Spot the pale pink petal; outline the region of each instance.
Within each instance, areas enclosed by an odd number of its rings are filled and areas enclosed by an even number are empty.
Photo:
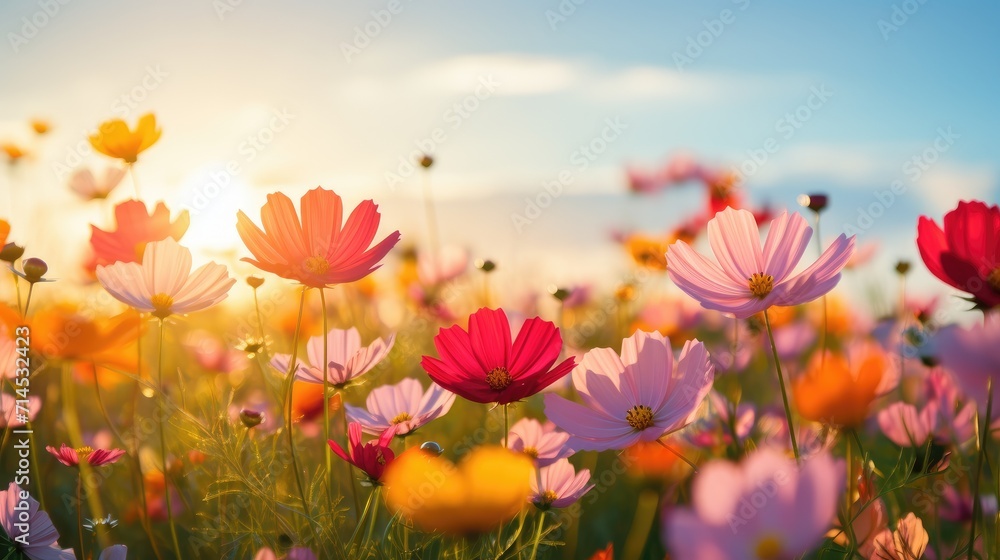
[[[753,214],[747,210],[738,210],[728,207],[716,215],[708,224],[708,235],[711,247],[723,270],[734,283],[745,282],[754,274],[765,271],[765,263],[760,243],[760,234]]]
[[[775,283],[780,283],[792,272],[802,257],[804,252],[808,246],[812,235],[812,229],[803,217],[797,213],[782,212],[778,217],[771,222],[763,250],[765,267],[764,272],[773,276]]]
[[[840,280],[840,271],[844,268],[854,252],[855,236],[849,238],[842,234],[823,253],[818,260],[801,273],[775,286],[774,291],[768,297],[774,304],[786,306],[802,304],[813,300],[823,295],[833,289]]]

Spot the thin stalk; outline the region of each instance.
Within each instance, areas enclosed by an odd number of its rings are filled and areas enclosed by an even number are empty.
[[[368,528],[362,544],[362,549],[370,542],[378,516],[380,487],[376,485],[371,493],[372,497],[372,509],[370,514]]]
[[[782,398],[792,449],[797,463],[800,462],[800,456],[795,434],[791,411],[784,379],[769,317],[768,310],[765,309],[764,313],[765,323],[774,361]]]
[[[685,457],[680,453],[674,449],[661,439],[657,439],[656,442],[674,455],[682,460],[691,467],[694,473],[698,473],[698,469],[695,463]]]
[[[28,315],[33,289],[34,283],[29,283],[29,288],[24,308],[22,317],[26,319]]]
[[[357,521],[356,527],[350,539],[349,544],[353,546],[359,534],[361,526],[363,525],[363,521],[367,516],[372,504],[374,497],[374,491],[370,493],[364,509]]]
[[[634,518],[625,543],[624,554],[621,558],[632,559],[639,558],[648,539],[651,528],[653,524],[659,501],[659,495],[655,490],[645,489],[639,495]]]
[[[79,415],[77,404],[76,386],[72,378],[72,363],[64,360],[61,364],[61,377],[63,416],[71,446],[75,448],[82,447],[84,443],[79,422]],[[88,501],[90,512],[94,519],[103,517],[103,512],[98,501]],[[83,461],[78,465],[80,478],[85,478],[90,474],[91,468],[87,461]],[[78,512],[83,506],[83,501],[77,501]]]
[[[323,346],[323,392],[322,400],[323,404],[323,442],[330,441],[330,423],[328,398],[330,385],[329,383],[328,330],[327,308],[324,287],[319,288],[321,306]],[[332,451],[329,445],[324,445],[324,458],[326,471],[328,503],[333,503],[333,492]]]
[[[822,327],[819,347],[821,354],[821,369],[825,367],[825,362],[828,332],[828,316],[827,297],[825,293],[821,298],[822,314]],[[820,214],[817,210],[815,213],[816,244],[818,257],[822,257],[823,251],[822,240],[820,230]]]
[[[296,482],[305,515],[311,520],[311,515],[302,480],[293,434],[292,403],[295,377],[294,373],[297,363],[298,346],[304,308],[307,286],[303,286],[301,294],[295,332],[293,338],[292,352],[288,371],[286,376],[288,387],[286,394],[286,405],[287,409],[286,426],[291,453],[292,463]]]
[[[270,362],[269,352],[266,344],[264,330],[264,325],[260,309],[258,295],[258,288],[254,287],[253,290],[253,295],[255,312],[258,326],[258,335],[263,353],[265,358],[265,362]]]
[[[439,254],[439,240],[436,216],[431,189],[430,174],[429,170],[425,170],[422,179],[425,210],[428,228],[430,251],[431,258],[434,265],[435,272],[439,277],[439,262],[438,258]]]
[[[972,481],[972,493],[974,501],[972,517],[970,527],[970,532],[967,559],[972,560],[974,553],[974,545],[976,537],[976,526],[978,518],[982,513],[982,505],[979,493],[979,484],[989,435],[993,400],[992,389],[992,376],[987,380],[987,389],[988,397],[985,423],[979,434],[979,451],[977,457],[976,473],[975,477]]]
[[[80,558],[86,558],[86,552],[84,540],[84,536],[82,510],[82,473],[78,472],[78,477],[76,489],[77,513],[78,530],[79,534]]]
[[[533,542],[531,551],[530,560],[536,560],[537,553],[541,538],[543,533],[543,529],[545,514],[544,512],[541,512],[537,525],[536,531]]]
[[[164,325],[161,317],[159,321],[157,368],[158,382],[160,397],[159,433],[160,437],[162,468],[164,480],[164,498],[175,557],[179,560],[181,559],[179,540],[177,535],[176,526],[172,513],[172,507],[170,497],[170,488],[167,463],[167,449],[165,433],[165,418],[167,413],[165,389],[163,383],[163,349]]]
[[[141,393],[140,386],[142,363],[142,316],[140,312],[137,324],[137,333],[136,346],[137,350],[136,377],[133,392],[132,425],[133,435],[133,448],[130,455],[134,463],[139,482],[142,511],[140,515],[140,521],[158,560],[163,560],[152,531],[148,508],[144,475],[139,454],[139,441],[135,433],[138,422],[139,397]],[[97,383],[95,366],[95,384]]]
[[[24,317],[24,312],[22,307],[21,298],[20,284],[19,282],[20,278],[17,274],[12,271],[11,273],[13,277],[16,293],[18,312],[20,316]]]
[[[508,404],[503,404],[504,429],[504,433],[503,440],[504,448],[508,448],[509,417],[509,413]]]
[[[141,200],[140,192],[139,187],[134,170],[134,162],[127,165],[131,181],[133,185],[135,196],[137,200]]]

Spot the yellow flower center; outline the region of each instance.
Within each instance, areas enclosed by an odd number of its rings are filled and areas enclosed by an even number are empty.
[[[538,457],[538,450],[534,447],[525,447],[522,452],[533,459],[537,459]]]
[[[626,418],[627,422],[637,431],[641,431],[653,425],[653,413],[651,408],[645,405],[637,405],[632,407],[627,411]]]
[[[81,462],[86,461],[89,456],[94,451],[92,447],[88,446],[84,446],[79,448],[75,449],[78,459]]]
[[[550,490],[546,490],[539,498],[536,504],[540,506],[548,506],[552,504],[557,498],[558,500],[558,495],[554,491]]]
[[[783,546],[779,538],[773,535],[767,535],[758,541],[755,550],[755,558],[762,560],[776,560],[782,557]]]
[[[330,264],[324,257],[318,256],[314,256],[307,258],[304,264],[304,268],[311,274],[316,275],[321,275],[326,273],[330,269]]]
[[[761,273],[754,273],[749,279],[749,288],[752,295],[759,299],[763,299],[770,293],[771,293],[774,287],[773,276]]]
[[[987,282],[995,291],[1000,291],[1000,267],[997,267],[988,274],[987,278]]]
[[[151,297],[151,303],[154,308],[153,315],[161,319],[165,318],[171,314],[171,308],[173,304],[173,297],[165,293],[159,293]]]
[[[403,412],[392,418],[390,422],[393,426],[408,421],[412,419],[411,415],[405,412]]]
[[[494,391],[500,391],[508,387],[512,383],[513,378],[505,367],[500,366],[495,368],[486,375],[486,382]]]

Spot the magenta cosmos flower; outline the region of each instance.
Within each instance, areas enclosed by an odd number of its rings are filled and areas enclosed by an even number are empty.
[[[842,493],[845,474],[845,464],[824,452],[815,455],[798,467],[795,461],[779,450],[766,448],[756,452],[739,465],[722,460],[713,461],[703,467],[692,485],[692,508],[674,510],[665,518],[664,531],[673,558],[680,560],[741,560],[749,558],[797,558],[820,543],[835,519],[838,501]]]
[[[212,262],[205,264],[192,272],[191,251],[181,246],[171,237],[150,244],[143,253],[141,265],[133,262],[120,262],[107,266],[97,266],[96,275],[101,284],[114,298],[141,312],[149,312],[162,320],[172,314],[181,314],[203,310],[225,299],[236,280],[229,277],[226,266]]]
[[[583,468],[577,473],[568,459],[563,458],[545,467],[539,469],[536,477],[532,478],[531,483],[532,494],[529,498],[530,502],[540,509],[545,510],[552,508],[564,508],[574,503],[585,494],[594,488],[595,484],[590,484],[590,471]]]
[[[261,269],[310,287],[321,288],[332,285],[353,282],[366,276],[381,266],[380,262],[400,239],[399,231],[395,231],[375,245],[370,247],[379,228],[380,214],[372,200],[365,200],[356,207],[343,224],[343,201],[335,192],[317,187],[304,194],[300,203],[301,223],[290,198],[281,193],[269,194],[261,212],[262,231],[241,210],[238,214],[237,231],[254,258],[242,259]]]
[[[570,435],[557,429],[552,422],[541,423],[537,420],[530,418],[522,418],[510,428],[508,440],[510,449],[527,455],[532,458],[538,467],[544,467],[573,454],[573,450],[567,445]]]
[[[428,390],[424,392],[419,381],[412,378],[407,378],[394,385],[385,385],[377,388],[370,392],[366,399],[366,408],[346,405],[346,414],[351,421],[360,423],[364,432],[372,434],[380,434],[391,427],[396,427],[396,436],[405,437],[425,424],[447,413],[455,400],[455,395],[432,383]]]
[[[809,302],[827,293],[837,285],[842,270],[853,254],[855,238],[841,234],[813,264],[797,275],[791,275],[808,245],[813,231],[799,214],[784,212],[771,222],[767,238],[762,249],[756,221],[750,211],[725,208],[708,223],[708,237],[717,263],[695,252],[686,242],[676,241],[667,250],[668,272],[672,281],[684,292],[701,303],[704,308],[733,314],[739,318],[747,318],[774,305],[791,306]]]
[[[648,333],[639,331],[622,342],[621,358],[610,348],[597,348],[588,352],[573,373],[573,382],[584,406],[551,393],[545,395],[545,415],[559,427],[571,434],[568,445],[575,450],[595,450],[622,449],[642,441],[654,441],[689,424],[702,401],[712,388],[714,368],[702,343],[695,340],[686,342],[675,365],[670,341],[658,332]]]
[[[120,449],[94,449],[88,446],[74,449],[62,443],[59,449],[47,445],[46,450],[54,456],[61,463],[67,466],[74,467],[78,467],[81,460],[85,460],[90,466],[101,466],[114,463],[126,452]]]
[[[348,427],[348,447],[346,451],[333,440],[328,440],[329,446],[339,457],[365,472],[372,482],[379,483],[386,467],[395,457],[390,447],[390,443],[396,432],[396,427],[392,426],[381,434],[377,440],[362,444],[362,426],[356,422],[351,422]]]
[[[377,339],[367,346],[362,346],[360,335],[354,327],[346,330],[331,329],[326,338],[328,363],[325,369],[329,384],[336,388],[345,387],[354,380],[370,370],[388,355],[394,343],[395,335],[391,335],[387,340]],[[306,359],[297,362],[294,374],[297,380],[313,383],[324,384],[324,368],[322,368],[324,353],[324,336],[310,337],[306,347]],[[291,356],[287,354],[275,354],[271,361],[271,366],[282,372],[287,372]]]
[[[58,545],[59,536],[47,513],[39,510],[39,503],[17,485],[11,482],[6,491],[0,491],[0,524],[12,544],[26,557],[32,560],[75,560],[75,555],[72,549],[60,549]]]
[[[473,402],[507,404],[534,395],[571,371],[576,363],[573,357],[569,358],[553,367],[561,352],[562,340],[559,331],[552,323],[536,317],[525,321],[513,342],[509,323],[505,311],[482,308],[470,317],[468,332],[457,325],[441,330],[433,340],[441,359],[424,356],[421,364],[433,380],[446,389]]]

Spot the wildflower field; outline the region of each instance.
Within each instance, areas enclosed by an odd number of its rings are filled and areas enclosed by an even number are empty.
[[[911,0],[834,3],[526,1],[484,3],[381,0],[359,3],[180,0],[167,2],[36,0],[0,4],[0,70],[0,340],[0,560],[439,560],[798,560],[1000,559],[1000,174],[995,103],[996,8]]]

